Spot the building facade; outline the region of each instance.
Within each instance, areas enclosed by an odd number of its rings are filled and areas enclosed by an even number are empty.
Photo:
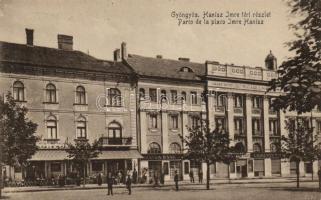
[[[28,108],[28,118],[38,124],[36,135],[40,137],[39,146],[39,151],[30,159],[30,163],[23,178],[50,178],[70,174],[75,171],[65,150],[67,142],[72,142],[76,140],[89,140],[89,143],[99,139],[103,145],[103,152],[88,164],[86,174],[91,175],[99,173],[105,174],[109,171],[116,173],[120,171],[124,173],[138,165],[138,160],[141,156],[138,151],[136,127],[136,107],[135,88],[132,84],[133,74],[131,69],[119,62],[99,60],[82,52],[73,50],[72,36],[58,35],[58,49],[37,46],[33,44],[32,30],[26,30],[27,36],[27,44],[0,43],[1,55],[0,76],[1,94],[5,94],[10,91],[17,103]],[[21,178],[20,169],[16,168],[14,173],[17,179]],[[12,169],[6,169],[7,175],[13,178]]]

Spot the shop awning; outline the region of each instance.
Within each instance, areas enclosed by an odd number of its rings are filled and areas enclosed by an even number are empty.
[[[143,156],[136,150],[114,150],[108,151],[110,150],[104,150],[106,151],[102,151],[102,153],[98,155],[98,157],[93,159],[102,160],[107,159],[105,160],[112,159],[132,159],[143,158]]]
[[[68,156],[67,152],[63,150],[38,150],[32,157],[29,161],[54,161],[70,159]]]

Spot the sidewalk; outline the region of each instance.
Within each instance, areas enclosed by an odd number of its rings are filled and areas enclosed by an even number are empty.
[[[7,187],[3,189],[3,193],[27,192],[53,191],[62,190],[81,190],[102,189],[106,189],[107,185],[103,183],[100,187],[96,184],[86,184],[85,188],[84,186],[68,185],[63,187],[55,186],[42,186],[20,187]],[[275,183],[288,183],[297,181],[295,177],[284,178],[278,177],[273,177],[271,178],[249,178],[228,180],[226,179],[213,179],[210,183],[214,185],[235,184],[252,184]],[[131,188],[143,187],[147,188],[151,188],[154,186],[151,184],[133,184]],[[191,183],[187,180],[178,182],[181,185],[201,185],[196,182],[195,183]],[[300,182],[312,182],[312,177],[300,177]],[[173,181],[166,181],[164,186],[173,186],[175,185]],[[125,185],[114,185],[114,188],[121,188],[125,187]],[[204,180],[202,185],[206,184],[206,180]],[[317,181],[316,177],[313,181]]]

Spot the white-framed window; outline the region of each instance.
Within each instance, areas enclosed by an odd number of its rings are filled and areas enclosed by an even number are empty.
[[[242,108],[243,106],[243,96],[238,94],[239,95],[235,95],[234,102],[235,100],[234,105],[237,109],[238,108]]]
[[[174,142],[175,143],[171,143],[169,148],[170,152],[171,153],[175,154],[179,154],[183,152],[182,151],[181,147],[178,143]]]
[[[150,117],[150,128],[155,129],[159,128],[158,127],[158,122],[157,117],[158,119],[157,114],[150,114],[149,119]]]
[[[121,125],[117,122],[113,122],[109,124],[108,127],[108,138],[122,138],[122,129]]]
[[[145,89],[144,88],[140,88],[139,91],[139,98],[141,99],[145,99]]]
[[[87,139],[87,123],[85,118],[83,117],[81,117],[77,120],[76,125],[77,139]]]
[[[181,99],[182,103],[186,103],[187,97],[186,93],[187,92],[183,91],[181,93]]]
[[[177,104],[177,91],[175,90],[171,90],[171,103],[173,104]]]
[[[254,145],[253,143],[253,152],[258,152],[258,153],[262,152],[262,149],[260,144],[259,143],[255,143]]]
[[[191,98],[191,104],[193,105],[197,105],[198,103],[197,96],[197,92],[193,91],[190,92]]]
[[[215,119],[215,123],[216,127],[220,129],[225,130],[226,126],[226,121],[224,117],[216,117]]]
[[[251,134],[256,135],[261,135],[260,119],[256,118],[255,118],[253,119],[252,120],[252,131],[253,133]]]
[[[270,135],[278,135],[278,123],[277,119],[270,119],[269,122],[269,129]]]
[[[108,91],[108,106],[115,107],[120,107],[122,104],[121,92],[116,88],[110,88]]]
[[[255,108],[261,108],[262,106],[262,98],[259,96],[253,96],[252,99],[252,107]]]
[[[24,89],[24,84],[20,81],[15,81],[13,84],[13,97],[15,101],[25,101],[25,96],[24,91],[25,87]]]
[[[234,128],[235,132],[239,134],[243,134],[243,118],[239,118],[241,117],[237,118],[234,118]]]
[[[171,115],[170,118],[170,127],[173,129],[178,129],[178,123],[179,119],[178,115]]]
[[[86,95],[85,88],[82,86],[78,86],[76,89],[76,104],[80,104],[82,105],[86,104]]]
[[[57,123],[57,119],[56,117],[51,115],[51,116],[48,117],[46,121],[47,135],[48,138],[46,139],[54,139],[52,140],[58,139]]]
[[[161,148],[159,144],[155,142],[153,142],[149,144],[149,147],[147,153],[150,154],[157,154],[161,153]]]
[[[196,128],[196,127],[200,126],[200,117],[198,116],[191,116],[190,119],[192,127],[192,128]]]
[[[226,104],[226,94],[220,93],[222,94],[218,94],[217,96],[216,103],[217,106],[225,106]]]
[[[51,103],[56,103],[57,101],[56,88],[54,84],[50,83],[46,85],[46,102]]]

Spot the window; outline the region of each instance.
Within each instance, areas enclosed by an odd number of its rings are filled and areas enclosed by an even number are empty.
[[[261,131],[260,126],[260,120],[258,119],[252,119],[252,134],[255,135],[261,135],[260,129]]]
[[[181,97],[182,103],[186,103],[186,98],[187,100],[186,96],[186,92],[184,90],[181,94]]]
[[[225,118],[221,117],[217,118],[215,118],[216,129],[217,128],[218,128],[222,130],[225,130]]]
[[[199,126],[200,119],[199,116],[191,116],[191,122],[192,128],[195,128]]]
[[[278,151],[278,147],[277,144],[273,143],[271,143],[270,146],[270,151],[273,152],[277,152]]]
[[[277,119],[270,119],[269,122],[269,131],[270,135],[278,135],[278,123]]]
[[[157,119],[157,114],[151,114],[150,117],[150,128],[157,129],[158,128]]]
[[[51,103],[55,103],[57,102],[56,93],[56,89],[55,85],[51,84],[50,82],[48,85],[47,83],[46,90],[46,102]]]
[[[235,148],[236,152],[241,153],[241,152],[245,152],[246,148],[245,150],[245,147],[242,142],[238,142],[237,144],[236,142]]]
[[[76,104],[86,104],[86,97],[85,88],[82,86],[78,86],[76,89]]]
[[[170,145],[170,153],[177,154],[181,153],[181,146],[177,143],[173,143],[171,144]]]
[[[139,95],[140,99],[145,99],[145,89],[144,88],[140,88],[139,91]]]
[[[116,122],[113,122],[109,124],[108,129],[108,138],[122,138],[122,130],[120,124]]]
[[[121,98],[121,93],[118,89],[114,88],[112,88],[108,90],[108,106],[115,107],[120,107],[122,105]]]
[[[242,95],[235,95],[235,100],[234,98],[235,103],[234,101],[234,106],[237,108],[242,108],[243,106],[243,99]]]
[[[269,109],[272,109],[273,111],[273,109],[272,105],[275,99],[276,98],[271,97],[269,99],[268,97]]]
[[[82,117],[77,121],[77,139],[86,139],[87,137],[86,123],[86,119]]]
[[[57,163],[59,162],[55,163],[51,163],[51,167],[50,165],[51,169],[51,171],[54,172],[61,172],[62,167],[61,169],[61,163]]]
[[[253,152],[258,152],[258,153],[262,152],[262,149],[260,144],[256,143],[253,145]]]
[[[196,105],[198,103],[197,100],[197,92],[192,91],[191,93],[190,91],[191,99],[191,103],[192,105]]]
[[[218,94],[217,97],[217,106],[225,106],[226,104],[226,95],[222,93],[220,94]]]
[[[175,90],[171,90],[171,100],[172,104],[177,104],[177,91]]]
[[[157,102],[157,90],[154,88],[150,88],[149,91],[150,100],[153,102]]]
[[[189,174],[189,170],[190,172],[189,167],[189,162],[184,162],[184,174]]]
[[[187,67],[183,67],[179,70],[182,72],[193,72],[193,70],[191,68]]]
[[[57,122],[56,117],[52,116],[48,117],[48,118],[46,122],[47,128],[48,139],[58,139],[57,132]]]
[[[153,142],[149,144],[148,152],[146,153],[153,154],[161,153],[161,149],[159,144],[155,142]]]
[[[234,121],[234,129],[236,134],[243,134],[243,119],[241,118],[235,118]]]
[[[173,129],[178,129],[178,115],[171,115],[170,120],[171,124],[170,125],[172,126],[169,126]]]
[[[24,96],[24,86],[22,82],[18,81],[15,81],[17,82],[14,82],[13,87],[13,97],[15,101],[24,101],[25,97]]]
[[[160,98],[163,103],[167,102],[167,99],[166,90],[161,90],[161,93]]]
[[[319,119],[317,122],[317,128],[316,126],[317,130],[317,133],[320,134],[321,132],[321,122]]]
[[[103,162],[99,161],[92,161],[92,171],[94,171],[98,172],[103,171]]]
[[[254,96],[252,99],[252,107],[255,108],[261,108],[261,97],[257,96]]]

